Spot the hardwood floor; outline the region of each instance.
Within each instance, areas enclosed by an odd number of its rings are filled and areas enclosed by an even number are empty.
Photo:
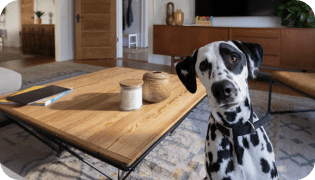
[[[133,52],[132,53],[124,52],[123,54],[124,58],[120,59],[110,59],[88,60],[70,60],[76,63],[82,64],[86,64],[105,67],[126,67],[146,70],[151,71],[162,71],[166,72],[171,73],[171,66],[148,63],[148,51],[142,51],[137,53]],[[0,62],[0,67],[8,68],[13,67],[18,67],[22,68],[39,65],[49,63],[53,63],[56,59],[53,57],[41,56],[35,55],[32,57],[16,60]],[[248,81],[250,89],[257,90],[265,91],[269,91],[269,82],[257,81],[250,80]],[[290,95],[302,96],[298,94],[289,90],[278,84],[274,84],[273,88],[273,92]],[[24,54],[20,48],[9,47],[5,47],[3,51],[13,53]],[[147,50],[144,48],[132,48],[135,50],[139,49],[140,50]]]

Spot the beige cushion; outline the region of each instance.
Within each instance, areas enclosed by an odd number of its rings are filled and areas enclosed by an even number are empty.
[[[310,96],[315,97],[315,73],[310,73],[294,72],[278,71],[274,71],[276,72],[272,72],[270,75],[272,78],[281,82],[292,88],[304,93]]]
[[[5,94],[7,93],[16,91],[20,89],[22,84],[22,78],[21,74],[9,69],[4,68],[0,67],[0,96],[1,94]]]

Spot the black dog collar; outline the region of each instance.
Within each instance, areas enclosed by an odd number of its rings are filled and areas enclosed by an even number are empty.
[[[216,123],[216,127],[218,128],[220,132],[226,136],[231,137],[231,138],[248,134],[254,134],[256,133],[256,129],[270,121],[270,113],[268,113],[263,117],[259,120],[253,123],[250,122],[253,122],[253,109],[251,105],[251,112],[249,121],[244,125],[239,127],[231,128],[226,127],[218,123]]]

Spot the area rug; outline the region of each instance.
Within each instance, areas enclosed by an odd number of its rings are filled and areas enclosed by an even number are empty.
[[[6,61],[15,60],[26,58],[33,57],[32,55],[27,55],[17,54],[11,53],[0,51],[0,62]]]
[[[200,180],[206,176],[204,165],[204,140],[206,136],[207,124],[210,112],[208,100],[204,99],[188,116],[172,135],[167,137],[157,146],[152,150],[137,168],[128,178],[132,180],[154,180],[158,179],[163,180]],[[0,163],[26,179],[71,179],[75,180],[88,179],[106,179],[106,178],[67,152],[63,152],[61,157],[56,156],[56,153],[29,134],[15,125],[12,124],[0,129],[0,147],[5,147],[0,149]],[[276,162],[281,180],[295,180],[300,179],[308,175],[314,166],[315,158],[315,113],[301,113],[297,114],[293,114],[272,116],[271,121],[264,126],[266,131],[272,142],[276,153]],[[273,94],[272,110],[315,107],[315,103],[305,98],[277,94]],[[263,91],[250,90],[251,100],[255,113],[260,117],[265,116],[267,105],[268,93]],[[117,169],[77,150],[73,150],[76,152],[94,165],[102,170],[114,178],[117,178]],[[1,116],[0,121],[6,118]]]

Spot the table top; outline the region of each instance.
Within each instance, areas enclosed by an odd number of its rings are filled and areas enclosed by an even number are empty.
[[[172,85],[172,91],[170,97],[164,101],[154,104],[143,101],[143,107],[136,111],[123,111],[119,109],[120,101],[120,88],[119,81],[126,79],[142,79],[143,75],[149,71],[119,67],[115,67],[101,71],[68,79],[61,81],[48,84],[46,85],[56,85],[66,87],[74,87],[73,91],[48,106],[38,106],[0,105],[0,110],[39,128],[87,150],[91,152],[97,153],[107,159],[126,167],[131,165],[188,112],[206,95],[206,91],[197,77],[197,92],[194,94],[189,93],[176,75],[170,75],[170,81]],[[0,98],[4,98],[9,95],[5,95]]]

